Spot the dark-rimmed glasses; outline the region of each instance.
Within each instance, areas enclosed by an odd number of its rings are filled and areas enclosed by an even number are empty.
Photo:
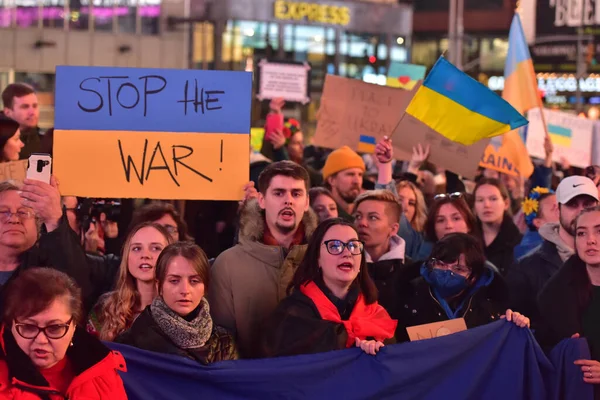
[[[443,270],[449,270],[453,273],[460,275],[467,275],[471,273],[471,269],[469,267],[458,264],[450,265],[452,263],[447,263],[437,259],[433,258],[428,261],[427,265],[431,269],[435,268]]]
[[[36,339],[40,332],[44,332],[45,336],[49,339],[60,339],[64,337],[67,333],[73,320],[73,316],[64,324],[55,324],[49,325],[45,327],[40,327],[36,325],[24,323],[15,323],[15,329],[20,336],[26,339]]]
[[[346,243],[342,241],[333,239],[335,240],[328,240],[323,242],[329,254],[334,255],[340,255],[346,247],[352,255],[358,255],[362,254],[364,248],[364,244],[359,240],[351,240]]]
[[[452,200],[458,199],[463,197],[463,193],[461,192],[452,192],[454,193],[439,194],[433,197],[435,201],[444,199],[448,198]]]

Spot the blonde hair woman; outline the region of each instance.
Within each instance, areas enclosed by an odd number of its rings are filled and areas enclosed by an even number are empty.
[[[427,219],[427,209],[424,197],[420,189],[413,183],[409,181],[401,181],[396,186],[399,198],[402,204],[403,212],[414,230],[420,233],[424,232],[424,226]]]
[[[112,341],[117,336],[129,328],[140,313],[150,304],[158,294],[155,269],[158,257],[164,248],[173,242],[168,230],[155,223],[148,222],[138,225],[131,230],[123,246],[122,257],[115,290],[104,295],[100,300],[92,312],[91,321],[93,328],[98,333],[101,340]]]

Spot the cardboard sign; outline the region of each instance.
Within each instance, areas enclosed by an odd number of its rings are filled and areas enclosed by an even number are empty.
[[[305,104],[310,103],[310,73],[311,67],[307,62],[294,64],[277,62],[269,62],[264,59],[259,62],[259,86],[257,98],[260,100],[278,98],[282,98],[287,101],[298,102]]]
[[[534,168],[529,155],[519,133],[519,130],[513,130],[503,135],[492,138],[482,157],[479,166],[498,171],[502,173],[516,177],[530,177]]]
[[[563,157],[567,159],[572,166],[581,167],[583,168],[591,164],[592,156],[592,142],[594,122],[586,119],[580,118],[575,115],[559,111],[544,110],[545,117],[548,131],[554,147],[553,157],[553,161],[560,162]],[[527,116],[530,122],[528,127],[526,143],[529,154],[534,157],[545,158],[544,143],[545,133],[539,107],[529,111]]]
[[[250,73],[245,72],[87,67],[56,67],[56,101],[54,147],[54,172],[60,180],[62,194],[89,197],[124,198],[237,200],[243,197],[242,188],[249,178],[250,113],[252,82]]]
[[[421,340],[436,338],[467,330],[466,324],[464,318],[455,319],[444,321],[421,325],[406,328],[408,334],[411,342]]]
[[[413,147],[418,145],[419,143],[423,145],[430,144],[430,150],[429,161],[439,166],[447,169],[455,173],[471,179],[475,177],[481,157],[488,144],[490,139],[483,139],[470,146],[466,146],[462,144],[452,141],[443,136],[409,114],[405,114],[393,135],[394,151],[399,147],[402,151],[410,153]],[[415,86],[416,91],[419,85]]]
[[[318,122],[314,140],[316,146],[334,149],[347,145],[357,152],[363,136],[363,143],[377,142],[385,136],[390,137],[402,114],[413,96],[413,92],[389,87],[366,83],[358,80],[330,75],[326,75],[324,89],[318,116]],[[407,160],[411,159],[412,147],[408,153],[404,148],[398,147],[398,142],[394,141],[394,155],[396,159]]]
[[[5,162],[0,163],[0,181],[12,180],[18,182],[23,182],[26,177],[26,173],[28,166],[28,160],[19,160],[21,161]]]

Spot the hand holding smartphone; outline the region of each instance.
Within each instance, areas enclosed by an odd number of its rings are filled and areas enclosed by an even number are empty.
[[[49,154],[37,153],[33,153],[30,157],[27,171],[26,176],[27,179],[40,181],[45,183],[50,184],[51,173],[52,163],[52,159]]]

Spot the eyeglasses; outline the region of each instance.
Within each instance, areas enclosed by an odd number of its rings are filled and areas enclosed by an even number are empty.
[[[64,337],[67,333],[73,320],[73,316],[64,324],[57,324],[49,325],[45,327],[40,327],[36,325],[23,323],[15,323],[15,328],[18,334],[22,337],[26,339],[34,339],[38,336],[40,332],[44,332],[45,336],[50,339],[60,339]]]
[[[459,192],[452,192],[454,193],[440,194],[439,194],[433,197],[435,201],[444,199],[448,198],[452,200],[461,198],[463,197],[463,193]]]
[[[364,248],[364,244],[359,240],[352,240],[347,243],[345,243],[339,240],[329,240],[323,242],[329,254],[333,255],[337,255],[341,254],[346,247],[352,255],[358,255],[362,254]]]
[[[20,210],[14,213],[9,210],[0,210],[0,220],[4,223],[8,221],[12,218],[13,215],[17,217],[20,221],[22,221],[33,218],[36,214],[32,211]]]
[[[434,258],[431,258],[427,264],[430,269],[435,269],[433,268],[444,270],[449,270],[453,273],[460,275],[466,275],[471,272],[471,268],[458,264],[450,265],[450,264]]]

